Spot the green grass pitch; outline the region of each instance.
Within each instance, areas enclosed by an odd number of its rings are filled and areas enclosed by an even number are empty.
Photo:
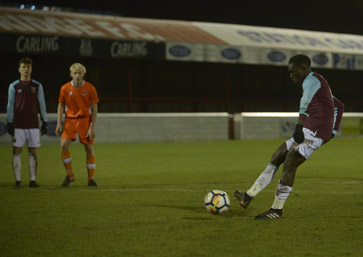
[[[60,157],[60,145],[44,145],[38,149],[38,182],[42,187],[38,189],[28,188],[27,151],[23,148],[22,161],[22,175],[23,187],[17,190],[12,188],[14,181],[11,165],[11,145],[0,145],[0,256],[58,256],[62,257],[73,256],[146,256],[269,256],[363,256],[363,138],[337,138],[317,150],[298,170],[293,191],[285,205],[283,219],[266,221],[255,220],[254,216],[270,208],[274,198],[274,192],[281,169],[271,184],[253,200],[248,209],[241,209],[233,196],[234,189],[247,190],[268,163],[273,152],[283,141],[279,140],[174,143],[95,144],[97,169],[95,178],[99,188],[88,188],[83,145],[77,143],[71,144],[71,150],[76,181],[67,188],[60,188],[65,173]],[[203,205],[204,194],[213,189],[225,190],[231,198],[231,206],[228,212],[221,215],[210,215]]]

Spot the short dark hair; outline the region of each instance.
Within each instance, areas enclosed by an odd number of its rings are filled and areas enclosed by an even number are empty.
[[[308,56],[301,54],[297,55],[296,55],[290,58],[289,63],[289,64],[293,63],[298,65],[302,65],[304,64],[308,66],[309,68],[311,65],[311,60]]]
[[[24,57],[20,59],[18,63],[19,67],[20,67],[21,64],[27,64],[32,65],[32,61],[33,62],[31,58],[29,57]]]

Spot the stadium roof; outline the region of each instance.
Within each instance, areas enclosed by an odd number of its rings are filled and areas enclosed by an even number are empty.
[[[73,13],[67,12],[33,11],[6,7],[0,7],[0,38],[2,42],[0,49],[1,54],[31,54],[117,58],[144,58],[166,60],[212,62],[236,63],[274,65],[286,65],[290,56],[299,53],[307,54],[312,58],[314,67],[363,70],[363,36],[355,35],[298,30],[228,24],[169,20],[130,18],[102,15]]]

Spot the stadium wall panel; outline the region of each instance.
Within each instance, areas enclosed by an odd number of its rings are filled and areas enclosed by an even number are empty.
[[[129,114],[103,113],[98,113],[95,130],[97,143],[114,143],[137,142],[171,142],[194,141],[205,141],[228,140],[229,134],[229,115],[226,113],[167,113],[155,113],[145,114],[141,113]],[[48,133],[40,138],[42,143],[59,143],[60,139],[54,133],[57,121],[57,114],[53,113],[47,115],[48,123]],[[10,138],[6,131],[6,114],[0,114],[0,132],[0,144],[5,144],[10,143]]]
[[[97,118],[95,131],[97,143],[159,142],[213,141],[220,141],[232,139],[237,140],[262,139],[285,139],[292,136],[298,117],[298,113],[292,112],[251,112],[237,113],[233,115],[222,112],[217,113],[99,113]],[[343,136],[354,137],[363,135],[363,113],[352,113],[346,112],[343,116],[342,122],[337,136]],[[54,134],[56,126],[57,114],[51,113],[47,115],[48,121],[48,133],[41,137],[41,143],[59,143],[60,139]],[[0,144],[11,144],[11,137],[7,134],[6,121],[6,114],[2,113],[0,116]]]
[[[244,112],[240,113],[234,114],[234,139],[240,140],[249,139],[282,139],[291,137],[295,129],[298,119],[298,112]],[[355,113],[345,112],[343,117],[337,136],[363,136],[363,113]]]

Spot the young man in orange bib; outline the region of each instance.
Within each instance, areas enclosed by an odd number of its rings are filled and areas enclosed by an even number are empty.
[[[76,134],[78,133],[80,142],[84,145],[86,154],[87,155],[86,162],[88,173],[88,186],[97,186],[97,184],[94,180],[95,166],[95,155],[93,147],[95,135],[94,128],[98,110],[97,104],[99,101],[95,87],[88,82],[83,80],[86,73],[86,69],[81,63],[75,63],[70,66],[70,75],[72,80],[61,87],[59,99],[57,127],[55,132],[58,136],[62,130],[61,141],[62,160],[66,170],[67,175],[62,185],[64,187],[68,187],[70,183],[74,181],[75,177],[72,168],[72,157],[69,148],[71,142],[76,140]],[[62,119],[65,112],[65,117],[63,129],[62,128]]]

